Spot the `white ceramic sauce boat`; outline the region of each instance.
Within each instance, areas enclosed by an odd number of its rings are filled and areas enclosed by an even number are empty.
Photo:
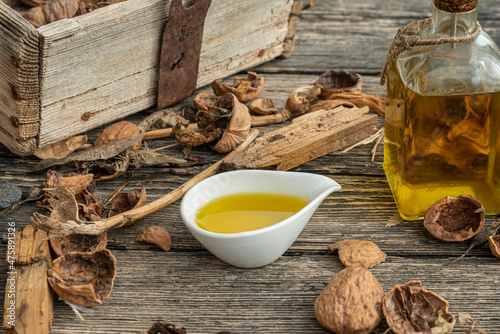
[[[201,181],[190,189],[183,198],[180,207],[182,219],[191,233],[203,246],[220,259],[234,266],[245,268],[253,268],[263,266],[273,262],[286,252],[301,232],[317,208],[326,197],[333,192],[342,188],[338,183],[325,176],[309,173],[260,170],[244,170],[221,173]],[[197,226],[195,219],[196,214],[200,207],[206,203],[222,196],[239,193],[249,193],[247,192],[270,193],[277,193],[305,198],[310,200],[309,204],[292,216],[276,224],[256,230],[229,234],[211,232]]]

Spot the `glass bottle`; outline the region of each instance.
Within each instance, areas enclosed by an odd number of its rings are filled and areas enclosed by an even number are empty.
[[[487,214],[500,213],[500,51],[486,32],[482,31],[478,37],[464,43],[453,43],[425,46],[417,46],[400,54],[391,65],[387,78],[387,103],[385,120],[384,169],[400,214],[404,219],[411,220],[422,219],[429,207],[440,198],[468,194],[477,197],[485,207]],[[466,36],[476,32],[477,10],[478,0],[434,0],[431,24],[422,27],[419,34],[421,40]]]

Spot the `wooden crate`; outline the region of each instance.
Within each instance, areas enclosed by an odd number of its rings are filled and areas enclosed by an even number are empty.
[[[0,0],[0,141],[13,152],[20,155],[31,155],[35,149],[88,130],[103,124],[155,106],[157,93],[158,67],[163,30],[168,16],[171,0],[130,0],[103,8],[84,15],[59,21],[37,28],[26,21],[14,10]],[[218,78],[227,76],[275,58],[291,45],[293,32],[288,31],[292,8],[302,5],[300,0],[212,0],[205,22],[197,84],[199,88]]]

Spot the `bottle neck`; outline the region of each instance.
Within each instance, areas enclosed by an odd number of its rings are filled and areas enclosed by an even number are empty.
[[[446,38],[453,37],[460,37],[468,35],[474,32],[476,28],[477,16],[477,7],[472,10],[465,12],[451,12],[440,10],[433,4],[431,34],[437,37],[442,37]]]

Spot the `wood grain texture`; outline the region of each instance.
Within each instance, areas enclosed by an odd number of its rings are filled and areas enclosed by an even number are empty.
[[[445,243],[431,237],[421,223],[405,222],[386,229],[385,224],[397,212],[383,169],[383,146],[378,147],[374,162],[370,163],[372,144],[356,147],[347,153],[335,152],[301,165],[292,170],[326,175],[339,183],[342,189],[326,198],[295,242],[283,256],[271,265],[251,270],[239,269],[225,264],[206,251],[189,232],[182,222],[179,210],[179,201],[131,226],[108,233],[108,247],[117,258],[118,272],[113,292],[103,305],[84,315],[86,321],[78,321],[69,307],[59,300],[55,301],[55,316],[51,333],[61,334],[86,333],[137,333],[148,328],[157,320],[170,321],[192,333],[215,334],[224,330],[233,333],[330,333],[318,325],[314,317],[313,303],[331,277],[343,268],[336,254],[326,247],[335,241],[354,238],[374,241],[388,256],[387,261],[371,269],[387,293],[393,286],[415,279],[421,280],[424,287],[438,293],[450,302],[450,310],[455,316],[464,311],[482,322],[476,329],[484,329],[489,334],[499,333],[500,317],[498,310],[500,295],[499,260],[491,255],[487,245],[472,250],[468,256],[450,267],[442,265],[462,255],[468,243]],[[431,1],[393,0],[316,0],[317,6],[302,13],[294,52],[288,60],[275,60],[253,69],[265,77],[265,87],[260,97],[272,98],[279,109],[283,107],[292,89],[312,83],[325,69],[355,70],[363,74],[363,93],[385,95],[385,88],[378,84],[381,67],[387,49],[398,27],[429,15]],[[143,185],[147,188],[149,202],[176,188],[192,176],[171,175],[167,166],[155,166],[138,170],[124,190],[139,190]],[[24,190],[43,181],[45,175],[25,173],[38,161],[17,158],[4,147],[0,147],[0,178],[12,180]],[[151,225],[163,226],[171,233],[172,249],[167,253],[152,245],[135,243],[135,238],[140,231]],[[480,23],[500,43],[500,9],[493,0],[480,0],[479,5]],[[32,203],[26,203],[17,211],[0,219],[0,233],[5,234],[7,221],[14,221],[20,225],[28,221],[33,211],[43,212]],[[96,185],[96,195],[101,201],[122,182],[122,178]],[[208,165],[223,157],[206,147],[198,147],[191,154],[203,157]],[[158,148],[173,143],[172,138],[146,142],[150,148]],[[142,111],[126,118],[137,124],[149,114]],[[162,152],[182,157],[181,145]],[[0,268],[0,281],[6,281],[6,268],[2,261]],[[468,327],[457,324],[453,333],[465,333]],[[103,127],[88,132],[91,143]],[[188,168],[197,174],[207,166]],[[386,330],[384,321],[377,329],[379,334]],[[283,125],[278,124],[261,129],[273,130]],[[5,254],[6,244],[1,244],[0,257]],[[197,91],[210,92],[210,88],[204,87]],[[193,103],[190,97],[185,104]],[[494,219],[488,217],[487,225]],[[381,116],[379,126],[384,124]]]
[[[35,28],[28,23],[16,12],[4,3],[0,1],[0,78],[0,135],[0,141],[20,154],[30,154],[36,147],[36,138],[39,128],[39,113],[38,48],[38,33]]]

